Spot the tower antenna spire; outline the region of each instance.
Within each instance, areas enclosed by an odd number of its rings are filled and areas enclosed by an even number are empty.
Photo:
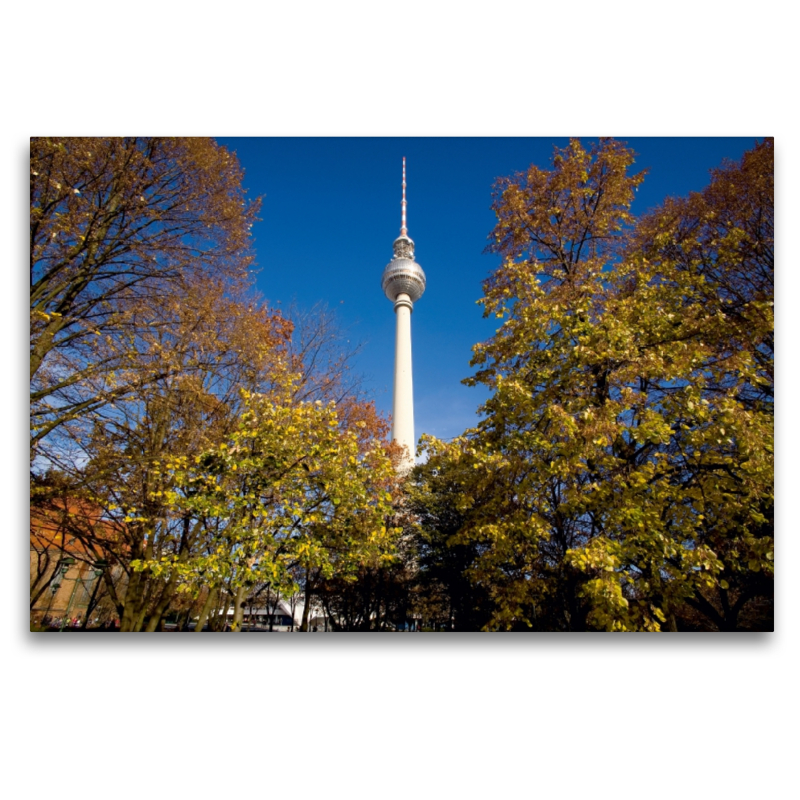
[[[406,211],[407,207],[406,194],[406,158],[403,156],[402,187],[402,200],[401,207],[402,211],[401,218],[401,236],[407,236],[407,220]]]

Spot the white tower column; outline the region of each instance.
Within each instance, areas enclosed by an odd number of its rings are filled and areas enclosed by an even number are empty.
[[[392,439],[408,449],[406,464],[410,468],[414,462],[416,441],[414,433],[413,388],[411,337],[411,317],[413,305],[408,294],[402,293],[397,296],[394,305],[396,320],[396,328]]]
[[[382,288],[387,298],[393,302],[396,316],[396,328],[392,439],[407,449],[406,456],[399,468],[404,473],[414,466],[416,446],[414,427],[412,367],[411,344],[411,316],[413,305],[424,293],[426,285],[425,273],[414,259],[414,242],[408,237],[406,210],[406,174],[404,157],[403,168],[400,235],[393,243],[394,256],[384,270],[382,278]]]

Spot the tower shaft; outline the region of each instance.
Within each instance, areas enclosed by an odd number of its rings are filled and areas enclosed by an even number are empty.
[[[411,346],[411,316],[413,305],[424,293],[426,284],[425,272],[414,260],[414,243],[408,235],[406,209],[406,174],[404,157],[403,168],[400,235],[393,243],[394,256],[384,270],[382,278],[382,288],[387,298],[393,302],[396,316],[396,325],[392,439],[406,449],[406,453],[398,469],[405,473],[414,466],[416,443],[414,429],[413,390]]]
[[[393,420],[392,439],[408,450],[404,465],[409,468],[413,466],[416,441],[414,432],[413,385],[412,371],[411,324],[412,303],[408,294],[402,293],[397,296],[394,306],[396,317],[395,361],[393,403]]]

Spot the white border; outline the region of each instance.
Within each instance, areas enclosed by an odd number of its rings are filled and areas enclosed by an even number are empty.
[[[440,2],[267,4],[143,1],[133,5],[90,2],[19,4],[5,13],[3,167],[3,201],[10,286],[2,332],[14,366],[5,397],[4,507],[11,510],[6,527],[5,633],[5,729],[10,736],[6,785],[26,787],[28,795],[74,797],[92,794],[219,797],[244,790],[346,796],[503,796],[513,791],[609,797],[632,791],[654,797],[782,797],[789,774],[793,723],[798,711],[796,592],[791,590],[794,543],[787,493],[794,494],[797,435],[789,361],[795,332],[790,305],[798,295],[788,225],[798,218],[794,191],[798,176],[794,30],[784,4],[728,2],[518,4],[504,1],[476,5]],[[48,133],[120,134],[133,133],[251,135],[775,135],[777,156],[780,375],[778,410],[778,633],[735,637],[488,637],[291,639],[266,648],[250,641],[168,642],[153,637],[85,647],[24,633],[23,544],[26,514],[23,372],[26,165],[29,135]]]

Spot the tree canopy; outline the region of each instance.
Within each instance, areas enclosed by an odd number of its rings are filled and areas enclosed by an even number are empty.
[[[64,423],[91,412],[164,373],[163,365],[143,365],[135,352],[142,325],[155,326],[169,324],[150,311],[168,295],[181,301],[188,287],[197,282],[222,282],[229,289],[247,279],[253,258],[249,234],[259,203],[247,200],[241,185],[242,172],[235,158],[211,140],[190,138],[36,138],[31,139],[30,173],[31,429],[32,445],[37,444]]]
[[[81,560],[103,559],[109,566],[101,578],[125,631],[156,630],[172,608],[210,614],[209,602],[234,607],[238,627],[245,599],[265,589],[288,594],[334,572],[348,581],[360,567],[392,559],[395,532],[385,519],[393,497],[395,448],[387,441],[388,425],[360,393],[333,316],[320,306],[307,313],[293,311],[294,321],[265,305],[253,291],[250,229],[260,202],[246,200],[237,158],[211,140],[176,138],[39,138],[31,141],[31,505],[80,548]],[[58,576],[53,563],[37,571],[38,595]]]
[[[475,378],[492,389],[481,424],[450,443],[427,439],[428,464],[417,472],[424,488],[445,475],[459,490],[454,506],[465,518],[451,542],[479,544],[479,555],[468,571],[474,582],[492,597],[492,627],[545,627],[553,629],[657,630],[696,626],[730,631],[746,625],[758,602],[771,603],[773,562],[773,315],[772,142],[766,139],[738,163],[715,170],[709,188],[684,200],[671,200],[638,221],[629,212],[632,196],[645,175],[629,173],[634,154],[619,142],[604,139],[588,149],[576,140],[555,153],[551,170],[536,168],[497,183],[493,205],[498,218],[490,247],[503,261],[484,286],[484,312],[504,321],[490,340],[474,347]]]

